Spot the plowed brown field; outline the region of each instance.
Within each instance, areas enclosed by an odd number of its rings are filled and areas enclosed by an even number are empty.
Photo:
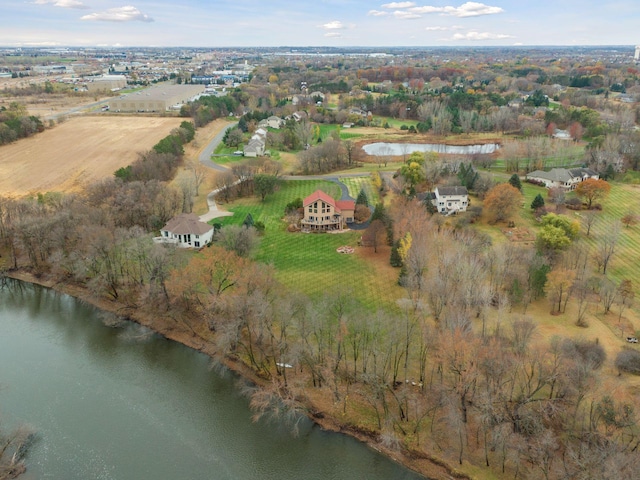
[[[181,122],[182,118],[146,117],[87,116],[73,118],[51,129],[14,143],[0,147],[0,195],[17,197],[53,191],[77,191],[89,184],[112,175],[117,169],[131,164],[137,157],[138,152],[147,151]]]

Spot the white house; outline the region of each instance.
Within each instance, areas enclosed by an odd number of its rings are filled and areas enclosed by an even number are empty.
[[[265,152],[267,131],[263,128],[258,128],[254,133],[248,143],[248,144],[243,147],[243,155],[247,157],[252,157],[263,156]]]
[[[466,211],[469,204],[469,198],[467,188],[463,186],[440,186],[436,188],[432,198],[432,202],[439,212],[448,215]]]
[[[198,216],[192,213],[182,213],[169,221],[160,231],[161,236],[153,239],[157,243],[164,243],[175,244],[179,247],[184,248],[200,248],[212,242],[214,229],[211,225],[200,221]]]
[[[552,136],[553,138],[561,140],[571,140],[572,138],[570,134],[567,130],[563,130],[559,129],[556,128],[553,133]]]
[[[569,190],[574,190],[578,184],[585,180],[590,178],[599,179],[598,173],[590,169],[586,168],[564,169],[566,168],[554,168],[547,172],[536,170],[526,175],[526,180],[543,184],[547,188],[555,188],[559,187]]]
[[[275,129],[279,129],[284,124],[284,120],[277,116],[271,116],[266,119],[267,125],[269,127]]]

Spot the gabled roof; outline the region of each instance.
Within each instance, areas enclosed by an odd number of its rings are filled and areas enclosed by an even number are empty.
[[[264,147],[265,143],[264,142],[261,138],[251,138],[247,144],[247,146],[252,147],[258,148],[260,147]]]
[[[570,181],[573,177],[567,169],[561,168],[553,168],[548,172],[537,170],[526,175],[529,178],[534,177],[541,178],[546,180],[565,183]]]
[[[462,186],[444,186],[436,188],[438,195],[468,195],[468,191],[466,187]]]
[[[345,210],[355,210],[355,201],[353,200],[338,200],[336,203],[336,208],[338,211]]]
[[[206,223],[200,221],[198,216],[192,213],[182,213],[170,220],[162,229],[163,231],[167,231],[174,234],[184,235],[185,234],[193,234],[202,235],[212,230],[212,226]]]
[[[318,200],[324,201],[326,203],[332,206],[336,207],[336,201],[330,196],[321,190],[317,190],[303,200],[303,206],[305,207],[314,202]]]
[[[570,174],[575,177],[581,177],[586,176],[593,177],[599,175],[594,171],[588,168],[580,167],[582,168],[579,168],[569,169]]]

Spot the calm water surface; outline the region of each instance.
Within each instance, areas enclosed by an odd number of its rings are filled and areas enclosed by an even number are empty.
[[[494,143],[471,145],[460,146],[440,144],[422,144],[400,143],[378,142],[364,145],[363,149],[368,155],[379,156],[390,156],[408,155],[414,152],[435,152],[445,154],[469,155],[474,154],[490,154],[495,152],[500,146]]]
[[[28,458],[28,474],[21,479],[88,480],[92,479],[137,480],[188,479],[278,479],[356,479],[379,480],[421,478],[347,436],[325,432],[304,420],[299,437],[293,437],[285,427],[271,423],[252,423],[247,401],[237,391],[235,377],[211,371],[208,357],[175,343],[150,334],[134,323],[115,329],[103,326],[96,310],[68,296],[20,282],[10,282],[9,287],[0,290],[0,415],[5,425],[29,424],[39,436]]]

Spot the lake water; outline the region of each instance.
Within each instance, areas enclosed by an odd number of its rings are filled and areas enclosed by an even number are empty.
[[[366,144],[363,148],[368,155],[379,156],[391,156],[408,155],[415,151],[422,152],[435,152],[443,154],[456,154],[460,155],[483,154],[490,154],[495,152],[500,146],[494,143],[471,145],[459,146],[440,144],[420,144],[375,142],[377,143]]]
[[[70,297],[33,285],[11,281],[8,287],[0,290],[0,414],[4,425],[29,424],[39,435],[27,459],[28,473],[20,479],[101,480],[306,479],[359,479],[378,480],[422,478],[347,436],[323,431],[305,419],[296,438],[281,424],[263,422],[253,423],[247,400],[240,395],[233,375],[223,375],[211,370],[209,357],[148,332],[133,323],[117,329],[105,327],[100,320],[98,311]]]

